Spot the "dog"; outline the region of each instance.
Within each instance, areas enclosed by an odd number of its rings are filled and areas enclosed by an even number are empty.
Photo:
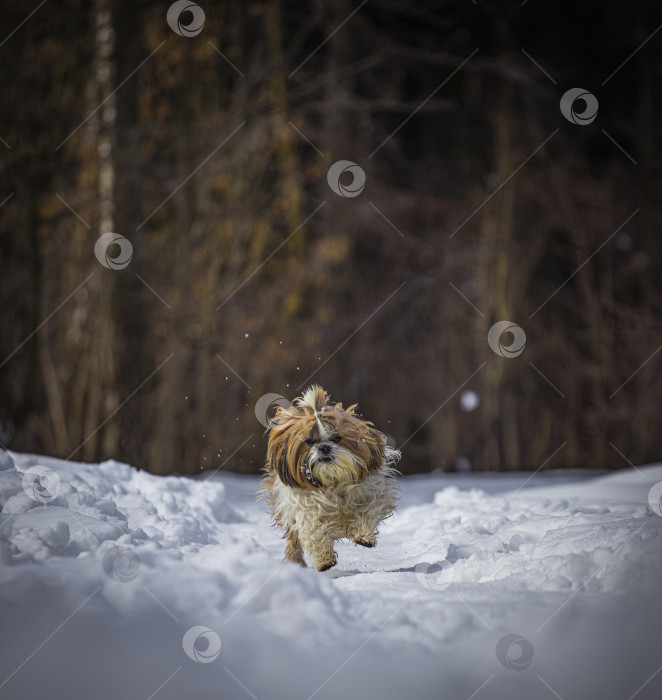
[[[313,385],[287,407],[279,406],[267,430],[269,434],[265,472],[260,491],[272,508],[271,514],[275,525],[285,530],[286,547],[284,560],[306,566],[304,550],[319,571],[324,571],[338,564],[333,542],[349,537],[359,546],[372,547],[376,546],[377,526],[396,510],[399,492],[396,465],[400,458],[400,452],[388,446],[386,436],[375,428],[371,422],[361,420],[355,413],[356,404],[344,409],[341,403],[332,403],[326,391],[317,385]]]

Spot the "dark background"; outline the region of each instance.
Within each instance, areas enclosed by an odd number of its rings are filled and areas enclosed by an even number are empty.
[[[178,36],[165,21],[169,2],[6,2],[1,13],[0,208],[0,397],[1,442],[13,449],[89,461],[115,458],[161,474],[217,468],[253,473],[261,466],[266,442],[254,405],[268,391],[291,399],[314,380],[346,404],[354,403],[403,449],[402,471],[619,467],[660,459],[659,422],[662,327],[660,313],[660,138],[662,13],[657,2],[384,2],[199,2],[205,13],[204,29],[195,37]],[[329,166],[342,158],[365,170],[366,188],[356,197],[338,197],[326,183]],[[522,327],[527,345],[517,358],[500,357],[487,343],[488,328],[504,319]],[[562,94],[578,86],[596,96],[600,110],[590,125],[572,124],[559,109]],[[134,256],[124,269],[107,269],[95,258],[95,241],[110,230],[129,239]],[[464,411],[465,391],[476,392],[479,406]]]

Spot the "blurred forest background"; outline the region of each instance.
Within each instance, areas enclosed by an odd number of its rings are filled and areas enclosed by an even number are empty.
[[[320,382],[335,399],[354,404],[403,448],[402,471],[619,467],[660,459],[659,412],[662,396],[661,194],[662,8],[652,0],[631,3],[511,1],[200,0],[205,26],[194,36],[179,35],[167,23],[168,1],[7,1],[0,19],[2,107],[0,114],[0,291],[0,441],[12,449],[88,461],[116,458],[160,474],[221,468],[254,473],[263,463],[266,441],[254,408],[268,391],[291,399],[311,382]],[[328,168],[338,160],[350,160],[366,172],[365,188],[358,196],[340,197],[327,184]],[[600,109],[592,124],[574,124],[560,112],[561,96],[575,86],[594,94]],[[526,332],[526,347],[518,357],[501,357],[487,345],[488,329],[504,319]],[[108,249],[111,259],[133,254],[123,269],[108,269],[94,256],[96,239],[110,231],[127,238],[131,247]],[[200,16],[185,10],[178,19],[191,27]]]

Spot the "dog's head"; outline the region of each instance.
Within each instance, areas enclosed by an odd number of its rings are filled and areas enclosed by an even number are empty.
[[[308,489],[329,487],[344,482],[359,482],[380,468],[389,452],[394,453],[387,446],[386,436],[374,428],[372,423],[360,419],[354,412],[355,405],[344,409],[341,403],[331,403],[326,391],[315,385],[293,401],[290,407],[279,407],[270,425],[266,467],[288,486]]]

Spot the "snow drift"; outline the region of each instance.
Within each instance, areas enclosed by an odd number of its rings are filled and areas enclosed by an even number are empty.
[[[341,542],[338,566],[325,574],[281,562],[283,543],[270,524],[264,503],[256,502],[257,478],[223,474],[194,478],[156,477],[111,460],[94,466],[17,453],[0,453],[0,630],[0,698],[74,698],[160,700],[181,697],[265,700],[327,698],[569,699],[642,700],[662,697],[662,606],[659,593],[662,570],[662,517],[647,497],[662,480],[662,467],[655,465],[594,478],[591,474],[426,476],[402,478],[401,510],[382,527],[377,548],[369,551]]]

